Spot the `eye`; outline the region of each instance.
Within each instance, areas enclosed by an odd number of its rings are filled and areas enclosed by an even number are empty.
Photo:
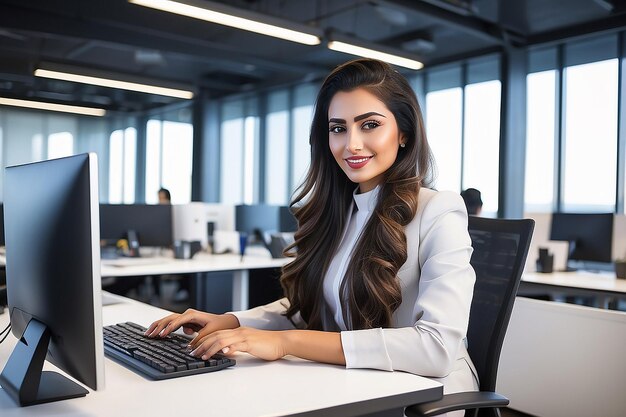
[[[329,132],[334,133],[341,133],[345,131],[345,127],[344,127],[340,125],[334,125],[329,128]]]
[[[372,130],[376,128],[381,125],[381,123],[375,120],[367,120],[369,121],[365,121],[362,125],[362,129],[367,130]]]

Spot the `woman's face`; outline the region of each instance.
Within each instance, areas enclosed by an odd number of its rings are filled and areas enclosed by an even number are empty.
[[[339,92],[335,94],[330,103],[328,116],[329,120],[329,143],[330,149],[336,161],[351,181],[359,184],[361,193],[368,192],[377,186],[381,181],[385,172],[391,167],[395,160],[400,146],[404,139],[399,130],[394,116],[384,103],[371,93],[364,89],[360,88],[349,92]]]

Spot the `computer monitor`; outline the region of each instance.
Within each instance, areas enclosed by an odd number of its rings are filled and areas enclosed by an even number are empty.
[[[120,239],[126,239],[130,230],[135,231],[137,235],[139,242],[142,246],[161,247],[167,247],[171,246],[173,242],[172,223],[172,205],[120,204],[122,205],[105,204],[100,204],[100,230],[101,238],[108,241],[116,241]]]
[[[42,371],[45,359],[92,389],[102,389],[104,384],[104,362],[101,295],[97,159],[94,153],[10,167],[5,169],[4,208],[6,243],[8,305],[12,332],[19,340],[0,375],[0,385],[19,404],[23,406],[85,396],[88,392],[85,388],[56,372]]]
[[[293,232],[297,231],[297,221],[293,213],[291,208],[287,206],[281,206],[279,209],[279,228],[280,232]]]
[[[608,263],[612,261],[612,241],[613,219],[614,215],[611,213],[553,213],[552,217],[550,237],[551,240],[561,240],[570,242],[569,260]]]
[[[213,229],[221,231],[235,231],[235,216],[235,206],[226,204],[208,203],[203,203],[205,208],[205,219],[207,223],[213,223]]]
[[[267,205],[238,205],[235,212],[236,226],[236,231],[247,233],[251,239],[250,242],[255,243],[257,239],[263,238],[269,244],[269,234],[274,233],[279,231],[279,206]]]
[[[210,203],[198,202],[192,202],[187,204],[177,205],[172,206],[173,226],[173,234],[174,240],[200,241],[202,246],[206,248],[209,243],[209,238],[213,239],[215,231],[235,231],[235,206]]]

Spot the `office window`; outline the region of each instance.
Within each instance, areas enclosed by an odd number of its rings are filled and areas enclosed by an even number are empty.
[[[78,133],[78,118],[72,116],[61,114],[56,114],[52,113],[44,116],[46,121],[44,134],[44,138],[47,138],[47,142],[44,142],[44,149],[46,149],[46,158],[51,159],[69,156],[74,154],[75,150]]]
[[[242,156],[243,152],[243,143],[244,121],[243,117],[222,122],[221,133],[221,170],[220,174],[221,186],[221,196],[220,201],[225,204],[241,204],[243,200],[243,160]]]
[[[259,153],[258,139],[259,137],[259,117],[247,116],[244,121],[244,150],[243,154],[244,158],[243,163],[244,170],[243,193],[243,204],[254,204],[258,199],[256,192],[258,189],[258,178],[255,174],[258,164],[257,160]]]
[[[292,192],[303,183],[310,164],[310,147],[309,143],[310,127],[313,115],[314,105],[308,105],[294,108],[292,112],[293,122],[293,131],[292,135],[293,145],[292,184]]]
[[[289,128],[288,91],[279,91],[268,96],[268,106],[269,112],[266,117],[265,140],[265,203],[275,205],[286,205],[288,202],[288,152]]]
[[[109,141],[109,203],[114,204],[131,204],[135,202],[136,138],[136,129],[129,126],[129,128],[117,130],[111,133]]]
[[[461,166],[462,128],[462,89],[458,87],[431,92],[426,95],[426,105],[427,111],[426,118],[427,136],[436,162],[437,172],[435,187],[439,190],[451,190],[459,193],[461,182]]]
[[[616,173],[617,125],[618,65],[617,58],[602,61],[567,67],[564,71],[564,122],[563,187],[563,210],[568,211],[613,211],[615,207]]]
[[[500,118],[501,84],[499,80],[494,80],[471,84],[465,86],[464,150],[463,155],[463,189],[471,187],[479,189],[482,194],[484,215],[496,215],[498,208],[499,154]]]
[[[72,134],[68,132],[58,132],[60,133],[55,133],[48,136],[48,147],[47,151],[48,155],[48,159],[60,158],[61,157],[69,156],[73,154],[73,147],[74,143]]]
[[[32,157],[32,161],[39,161],[44,160],[44,155],[43,134],[39,133],[32,136],[31,141],[31,147],[32,151],[31,153]]]
[[[147,122],[146,129],[146,156],[145,195],[145,202],[149,204],[154,204],[158,203],[158,197],[157,193],[161,185],[161,127],[162,129],[161,121],[152,119]]]
[[[146,129],[146,176],[145,201],[149,204],[156,204],[158,200],[158,189],[164,187],[170,191],[173,204],[183,204],[191,201],[191,181],[193,157],[193,125],[189,123],[152,119],[147,122]]]
[[[3,108],[0,112],[0,125],[3,129],[3,142],[0,146],[0,154],[1,168],[12,165],[21,164],[91,151],[96,152],[99,158],[100,200],[107,201],[109,196],[108,177],[108,163],[110,139],[110,131],[108,127],[113,118],[98,118],[67,115],[54,112],[36,112],[29,110],[7,109]],[[3,190],[2,186],[3,170],[0,168],[0,202],[2,198]]]
[[[193,124],[168,121],[163,121],[162,152],[161,150],[162,162],[161,184],[170,191],[173,204],[183,204],[191,201],[191,181],[193,157]]]
[[[526,154],[524,212],[552,212],[554,204],[555,158],[556,84],[556,69],[528,74],[527,79],[527,123]]]
[[[252,204],[258,202],[259,179],[260,175],[259,129],[260,123],[257,113],[258,106],[257,99],[251,99],[227,101],[221,104],[220,155],[220,202],[226,204]]]
[[[123,190],[122,186],[123,170],[123,130],[117,130],[111,133],[109,143],[110,143],[109,150],[109,203],[114,204],[118,204],[123,202]]]
[[[304,182],[310,163],[310,147],[309,143],[310,129],[313,116],[315,99],[318,87],[314,85],[304,85],[297,87],[294,91],[294,107],[291,112],[292,122],[292,130],[291,134],[292,140],[292,152],[291,193]]]
[[[135,201],[135,190],[136,168],[136,128],[128,128],[124,130],[124,171],[123,181],[124,185],[123,189],[124,195],[124,203],[131,203]]]

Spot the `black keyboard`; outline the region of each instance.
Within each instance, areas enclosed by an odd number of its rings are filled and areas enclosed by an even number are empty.
[[[118,360],[153,379],[159,380],[216,371],[235,365],[236,361],[219,354],[213,356],[205,361],[188,354],[187,349],[190,339],[177,335],[169,335],[165,338],[159,339],[154,339],[143,336],[146,328],[131,322],[127,322],[104,327],[104,350],[107,355]]]

